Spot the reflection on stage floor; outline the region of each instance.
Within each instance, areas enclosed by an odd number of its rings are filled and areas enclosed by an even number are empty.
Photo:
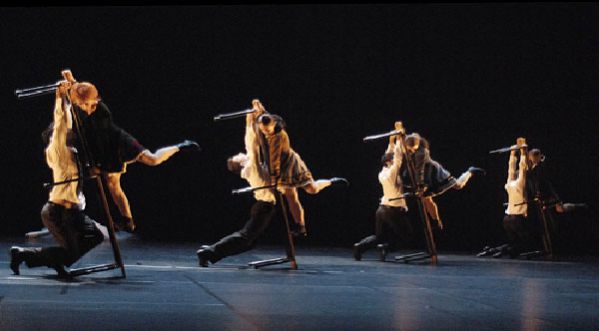
[[[21,276],[14,276],[10,270],[8,255],[0,259],[0,330],[288,330],[505,330],[596,329],[599,322],[599,260],[591,257],[555,261],[476,258],[474,254],[440,252],[438,265],[433,266],[426,261],[416,263],[380,262],[375,251],[366,253],[361,261],[354,261],[350,248],[327,248],[297,247],[298,270],[292,270],[285,264],[256,269],[247,267],[247,262],[285,256],[283,247],[259,247],[249,252],[225,259],[207,268],[198,267],[195,252],[201,243],[171,243],[142,241],[128,234],[118,234],[128,278],[121,278],[119,269],[81,276],[69,281],[57,279],[52,269],[21,266]],[[73,267],[112,262],[111,248],[107,241],[87,255]],[[5,238],[0,241],[0,248],[6,252],[12,244],[33,245],[21,239]],[[40,245],[52,245],[52,238],[41,238]]]

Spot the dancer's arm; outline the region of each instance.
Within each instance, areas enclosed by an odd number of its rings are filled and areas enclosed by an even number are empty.
[[[394,179],[399,178],[397,175],[402,164],[403,159],[403,155],[401,147],[401,144],[399,144],[395,143],[395,139],[394,139],[392,152],[394,153],[393,160],[393,164],[392,164],[390,177]],[[392,145],[391,140],[390,142],[390,146]]]
[[[244,140],[245,147],[246,153],[249,159],[252,164],[258,165],[259,161],[258,157],[259,153],[259,144],[257,140],[257,136],[255,126],[256,119],[258,115],[255,113],[251,113],[246,116],[246,124]]]
[[[508,174],[507,178],[506,183],[508,183],[515,178],[516,170],[516,165],[517,161],[516,156],[516,150],[512,150],[510,153],[508,164]]]
[[[526,151],[523,147],[520,150],[520,158],[517,183],[518,187],[522,189],[523,190],[525,186],[526,182],[526,172],[527,168]],[[515,166],[515,151],[513,151],[514,157],[514,168]],[[510,156],[510,161],[512,157],[512,153]]]
[[[63,97],[66,95],[66,90],[68,83],[64,82],[56,91],[56,96],[53,117],[53,128],[51,138],[46,150],[46,157],[49,164],[56,163],[65,158],[60,156],[66,156],[69,152],[66,140],[68,130],[71,124],[72,124],[70,111],[68,111],[67,106]]]
[[[385,152],[385,154],[393,153],[395,148],[396,142],[396,138],[398,137],[394,135],[390,135],[392,136],[389,136],[389,142],[387,148]]]
[[[246,127],[251,126],[251,127],[256,135],[260,134],[259,133],[258,124],[257,120],[259,116],[265,113],[266,113],[266,111],[264,107],[258,99],[254,99],[253,101],[252,99],[252,109],[254,109],[254,112],[247,115],[246,116]]]

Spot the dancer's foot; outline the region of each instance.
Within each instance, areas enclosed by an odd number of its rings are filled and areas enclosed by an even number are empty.
[[[485,246],[482,250],[481,252],[480,252],[475,256],[480,257],[491,255],[491,247],[489,246]]]
[[[486,175],[486,171],[483,169],[478,167],[470,166],[467,171],[473,174],[473,175],[476,174]]]
[[[389,248],[388,244],[378,244],[377,247],[377,249],[379,253],[379,260],[383,262],[385,261],[389,250]]]
[[[332,183],[331,184],[339,183],[340,184],[344,184],[347,188],[350,185],[348,180],[346,178],[338,177],[333,177],[328,180]]]
[[[505,255],[508,254],[509,254],[510,248],[510,246],[506,244],[502,245],[497,247],[495,247],[495,251],[493,255],[492,254],[493,258],[500,258]]]
[[[439,230],[443,230],[444,228],[444,226],[441,220],[439,219],[433,219],[435,218],[431,219],[432,227],[436,227]]]
[[[179,151],[201,151],[201,148],[197,142],[190,140],[184,140],[184,141],[176,145],[175,146],[179,148]]]
[[[117,231],[125,231],[130,233],[134,232],[136,228],[136,224],[135,223],[131,217],[121,216],[118,219],[114,221],[115,229]]]
[[[305,226],[306,225],[301,225],[296,223],[292,223],[290,231],[291,231],[291,234],[295,237],[306,237],[307,235],[307,230]]]
[[[13,272],[16,276],[20,274],[19,268],[20,264],[24,261],[25,250],[23,248],[16,246],[12,246],[9,251],[10,259],[10,267]]]
[[[211,247],[207,245],[203,245],[196,253],[198,258],[198,262],[199,266],[204,267],[208,267],[209,263],[212,259],[214,255],[214,253],[211,248]]]
[[[359,243],[355,243],[353,246],[353,256],[356,261],[360,261],[362,256],[362,254]]]

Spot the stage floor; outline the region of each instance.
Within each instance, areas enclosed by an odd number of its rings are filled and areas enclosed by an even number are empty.
[[[51,330],[418,330],[542,330],[552,329],[597,330],[599,322],[599,262],[593,258],[557,262],[480,258],[465,254],[440,254],[438,266],[432,266],[425,262],[408,264],[392,262],[379,262],[375,251],[367,253],[361,262],[353,260],[350,249],[297,247],[298,270],[289,270],[289,263],[257,269],[246,268],[247,262],[284,256],[283,247],[261,247],[237,256],[227,258],[208,268],[198,268],[195,252],[201,243],[167,243],[143,242],[128,234],[119,234],[122,255],[126,265],[127,279],[120,278],[120,269],[81,276],[72,281],[58,280],[53,269],[21,267],[21,276],[15,276],[9,268],[8,248],[13,244],[34,245],[22,239],[0,238],[0,282],[0,331]],[[106,241],[82,259],[75,267],[113,262],[110,242]],[[53,239],[46,237],[38,242],[42,245],[50,245]]]

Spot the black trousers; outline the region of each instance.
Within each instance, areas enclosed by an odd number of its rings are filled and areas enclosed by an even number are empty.
[[[530,226],[527,219],[524,215],[508,215],[506,214],[503,220],[503,225],[508,241],[509,249],[513,255],[517,255],[533,245],[532,238],[530,234],[531,232]]]
[[[406,210],[401,207],[395,207],[380,205],[379,206],[376,212],[375,234],[364,238],[358,244],[360,252],[364,252],[369,249],[374,248],[377,244],[384,243],[392,243],[391,247],[394,248],[394,244],[398,239],[404,243],[413,241],[413,229],[412,225],[409,221]]]
[[[274,204],[261,201],[256,201],[251,209],[250,218],[246,223],[242,229],[229,235],[224,237],[209,247],[214,253],[210,261],[214,263],[225,257],[242,253],[253,248],[258,237],[266,230],[274,216],[276,210]]]
[[[90,250],[102,242],[104,238],[102,233],[90,217],[86,215],[80,210],[75,208],[67,209],[61,205],[48,202],[44,206],[41,212],[42,222],[48,229],[60,246],[37,248],[30,249],[28,254],[25,257],[25,263],[30,267],[46,266],[50,267],[61,266],[70,266]]]

